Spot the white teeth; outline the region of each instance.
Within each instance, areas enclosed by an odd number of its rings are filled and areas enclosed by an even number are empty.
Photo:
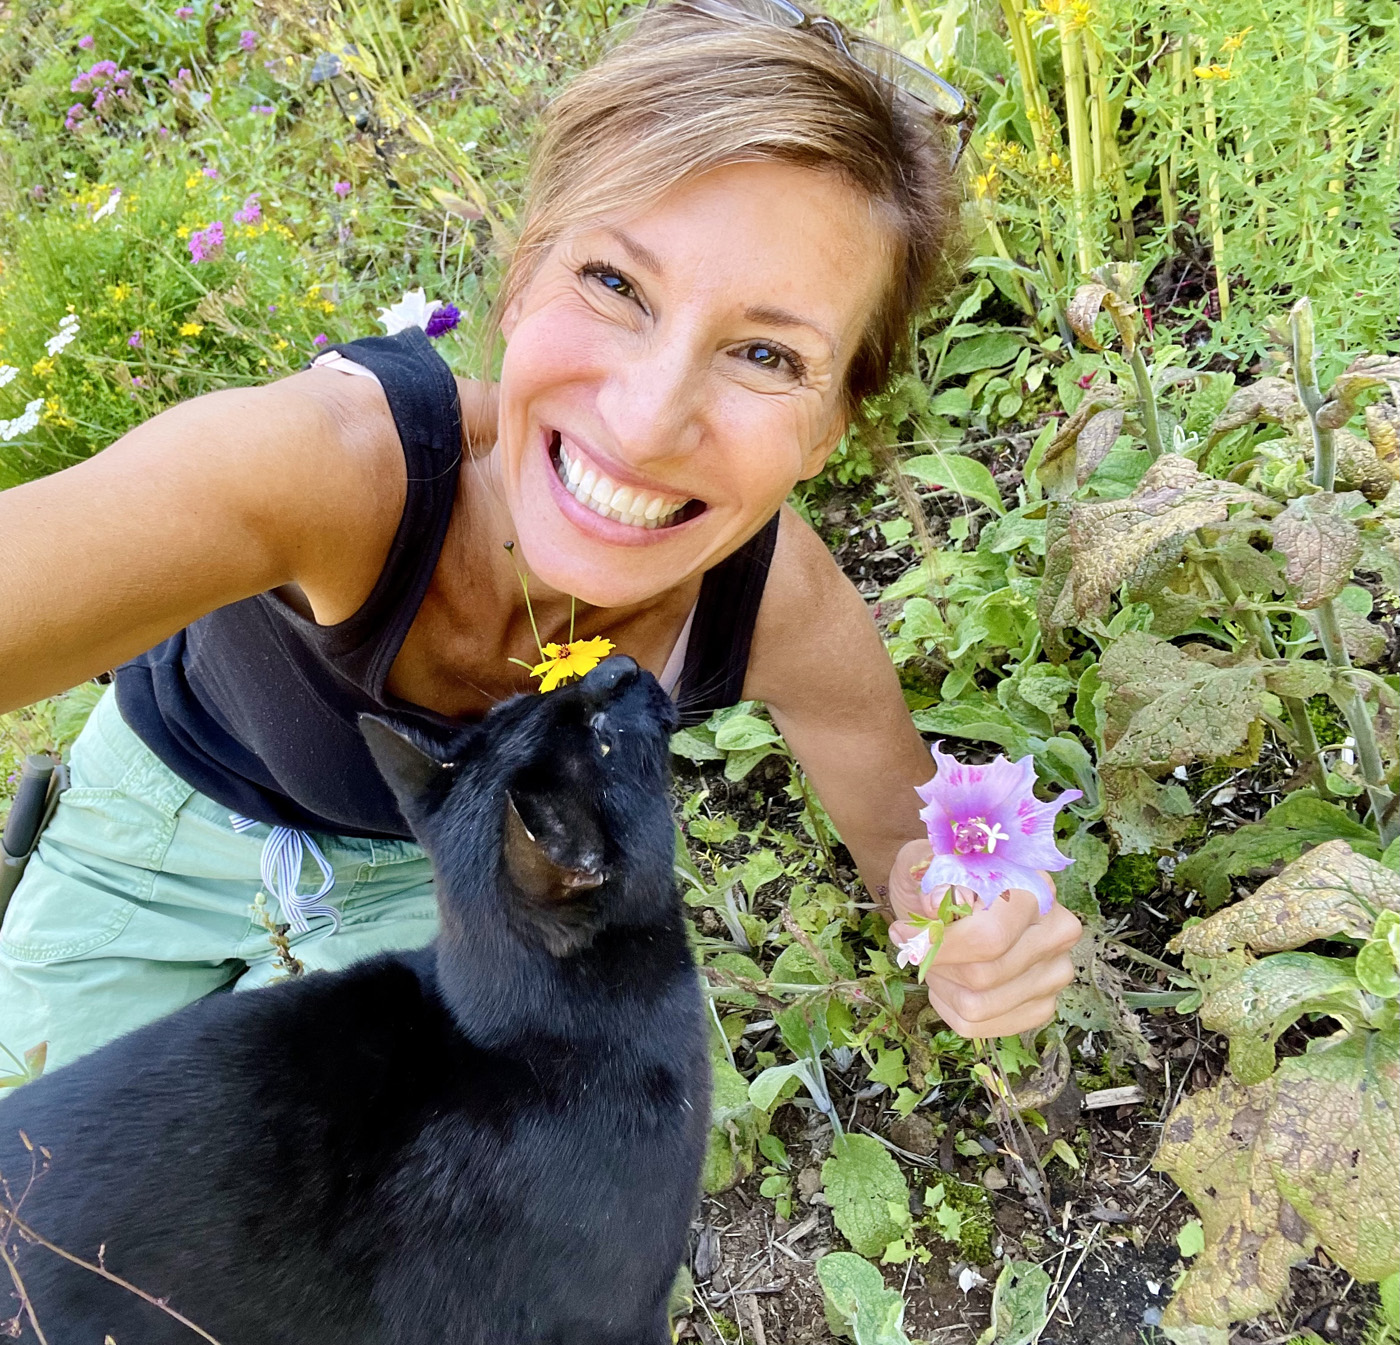
[[[684,503],[658,495],[650,495],[633,487],[616,485],[592,466],[586,466],[580,455],[572,455],[561,440],[558,447],[558,476],[574,497],[600,515],[633,526],[653,530],[663,525],[679,513]]]

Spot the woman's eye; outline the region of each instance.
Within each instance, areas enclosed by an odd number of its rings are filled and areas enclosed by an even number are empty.
[[[581,274],[592,278],[612,293],[627,299],[634,299],[638,297],[631,283],[622,275],[600,263],[590,263],[581,268]]]
[[[805,365],[797,355],[783,347],[765,342],[754,342],[742,348],[742,355],[747,362],[760,368],[781,372],[787,371],[796,377],[801,377],[805,370]]]

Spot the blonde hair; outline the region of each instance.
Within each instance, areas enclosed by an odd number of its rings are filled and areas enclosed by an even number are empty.
[[[494,311],[499,316],[526,287],[546,254],[564,233],[620,211],[643,210],[687,180],[734,162],[775,161],[835,172],[870,198],[880,245],[890,250],[890,279],[847,370],[844,392],[848,416],[856,416],[864,399],[883,388],[916,314],[949,278],[958,199],[945,135],[882,80],[868,72],[818,34],[754,21],[728,21],[681,5],[645,11],[627,34],[598,64],[576,77],[550,105],[534,157],[523,225]]]

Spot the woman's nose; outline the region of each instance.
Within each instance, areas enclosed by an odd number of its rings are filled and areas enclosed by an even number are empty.
[[[646,349],[620,361],[610,372],[598,395],[598,410],[612,436],[615,450],[633,465],[684,455],[696,448],[701,437],[703,368],[682,342],[674,341],[649,343]]]

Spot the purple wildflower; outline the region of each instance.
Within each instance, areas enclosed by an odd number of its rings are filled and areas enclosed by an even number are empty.
[[[144,342],[141,330],[136,330],[131,333],[127,340],[128,346],[132,348],[140,348]]]
[[[250,109],[251,112],[257,115],[270,117],[275,115],[276,110],[273,105],[254,104]]]
[[[319,347],[327,344],[329,340],[328,336],[324,333],[319,333],[312,338],[312,344]]]
[[[77,45],[80,49],[90,49],[94,46],[95,40],[92,34],[86,34],[78,38]]]
[[[189,238],[188,243],[193,263],[197,264],[214,258],[225,246],[225,235],[224,226],[221,220],[216,220],[204,229],[193,232]]]
[[[1033,794],[1035,776],[1030,755],[1013,764],[1002,755],[985,765],[967,766],[940,752],[937,744],[931,750],[938,771],[934,779],[916,790],[927,806],[919,813],[928,830],[933,856],[920,884],[925,895],[937,894],[951,885],[971,889],[986,908],[1011,888],[1033,892],[1043,913],[1049,910],[1055,894],[1043,871],[1060,871],[1072,862],[1055,848],[1053,818],[1063,806],[1082,796],[1079,790],[1064,791],[1051,803],[1040,803]]]
[[[188,6],[180,6],[174,12],[174,16],[178,19],[183,20],[187,20],[193,17],[195,13],[194,7]]]
[[[274,303],[268,303],[267,307],[267,311],[269,315],[277,313],[278,305]]]
[[[250,52],[256,50],[258,43],[258,34],[253,30],[242,30],[238,44],[240,49],[246,52]]]
[[[132,386],[136,388],[140,388],[144,386],[144,380],[142,376],[138,375],[132,378]]]
[[[241,208],[233,214],[234,221],[243,225],[250,225],[256,222],[261,216],[259,193],[253,193],[246,198]]]
[[[352,189],[350,181],[336,181],[332,187],[332,191],[339,197],[343,198],[349,194]]]
[[[88,74],[94,78],[98,77],[111,78],[117,74],[118,68],[115,62],[109,59],[105,59],[94,63]]]
[[[219,178],[219,170],[215,167],[209,166],[202,170],[203,176],[212,180]]]
[[[83,103],[74,103],[67,111],[64,123],[65,129],[72,131],[77,129],[82,125],[82,121],[87,109]]]
[[[430,338],[436,338],[444,335],[458,326],[461,315],[457,307],[449,302],[435,307],[428,317],[425,328],[426,335]]]

